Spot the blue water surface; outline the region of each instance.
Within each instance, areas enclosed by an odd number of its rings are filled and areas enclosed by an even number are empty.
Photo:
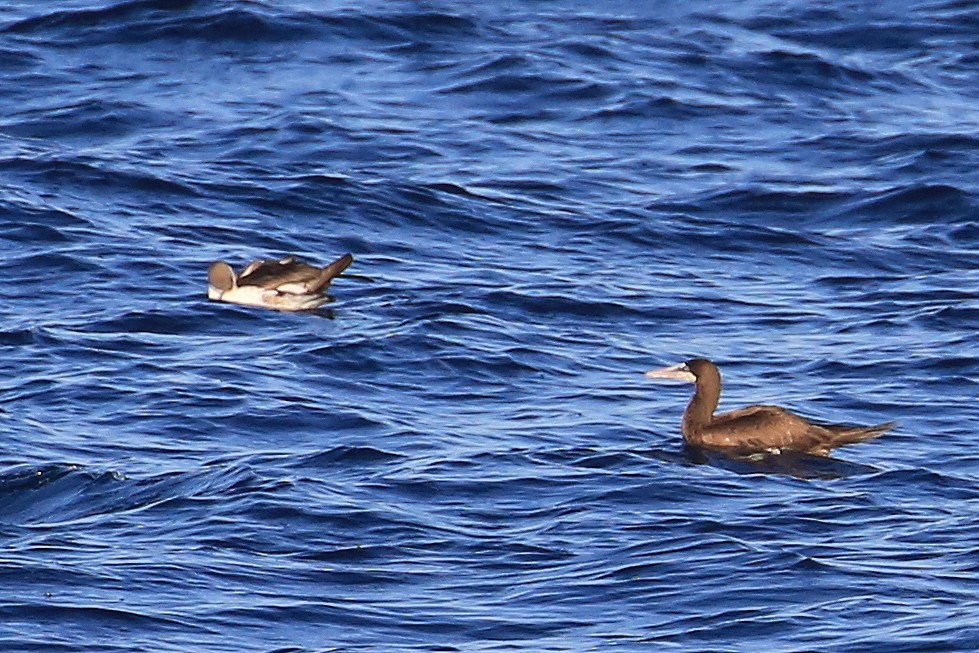
[[[965,2],[731,2],[224,0],[8,0],[0,10],[0,348],[0,647],[1,651],[236,653],[594,651],[918,652],[979,650],[979,195],[979,8]],[[882,439],[817,458],[728,459],[684,450],[678,424],[692,388],[653,383],[642,372],[694,356],[712,357],[726,376],[722,408],[774,402],[826,421],[900,424]],[[291,315],[206,301],[208,263],[295,254],[323,263],[349,250],[355,275],[335,281],[328,310]]]

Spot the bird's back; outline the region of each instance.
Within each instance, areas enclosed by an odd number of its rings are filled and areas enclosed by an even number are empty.
[[[715,415],[709,424],[690,434],[685,431],[684,435],[691,444],[705,447],[729,449],[745,453],[788,451],[825,455],[833,448],[878,437],[892,427],[891,423],[867,427],[855,426],[844,424],[827,424],[815,422],[777,406],[757,405],[726,413]]]
[[[320,275],[321,269],[290,257],[279,261],[255,261],[248,266],[239,277],[238,281],[239,285],[254,285],[269,288],[273,288],[290,283],[302,283],[315,279]]]
[[[343,272],[353,261],[351,254],[346,254],[324,267],[319,267],[311,265],[291,256],[277,261],[253,261],[238,278],[239,285],[253,285],[297,294],[322,292],[334,278]]]

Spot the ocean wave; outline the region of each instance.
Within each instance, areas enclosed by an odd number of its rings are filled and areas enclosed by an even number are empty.
[[[341,10],[337,11],[272,9],[259,4],[241,5],[213,0],[133,0],[95,9],[63,9],[23,18],[4,25],[0,32],[35,38],[43,36],[63,45],[81,40],[89,45],[146,43],[159,40],[219,43],[228,41],[249,44],[305,41],[330,35],[384,43],[399,44],[422,41],[470,38],[478,34],[477,26],[468,18],[451,12],[429,11],[363,13]]]
[[[0,10],[0,93],[9,109],[0,121],[0,246],[5,284],[0,345],[8,372],[0,378],[0,528],[5,538],[2,650],[114,650],[243,651],[589,650],[611,643],[624,650],[750,648],[970,648],[975,483],[977,244],[972,46],[979,34],[963,3],[935,2],[909,7],[751,3],[649,5],[561,0],[544,5],[177,1],[74,0],[57,6],[15,4]],[[899,424],[879,440],[818,457],[785,455],[740,459],[684,447],[680,422],[694,388],[653,383],[642,372],[697,356],[715,359],[725,374],[721,410],[759,403],[784,405],[823,421]],[[288,314],[207,300],[208,264],[293,255],[324,263],[349,250],[356,260],[321,311]]]

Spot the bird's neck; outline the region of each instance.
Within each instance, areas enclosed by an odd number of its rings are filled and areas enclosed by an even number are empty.
[[[719,402],[720,390],[719,384],[709,383],[703,383],[698,379],[694,396],[684,412],[682,424],[682,431],[685,436],[695,435],[711,424],[714,412]]]

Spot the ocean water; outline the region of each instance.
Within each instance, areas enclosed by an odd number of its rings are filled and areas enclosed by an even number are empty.
[[[0,10],[0,348],[0,651],[323,653],[327,652],[620,651],[915,652],[979,650],[979,197],[979,9],[970,2],[611,2],[567,0],[512,2],[156,0],[8,0]],[[694,356],[715,359],[726,379],[721,409],[775,402],[822,420],[900,424],[880,440],[839,450],[829,459],[736,460],[684,450],[678,424],[692,388],[652,382],[642,372]],[[327,309],[294,315],[207,302],[207,264],[293,254],[323,263],[348,250],[356,260]]]

